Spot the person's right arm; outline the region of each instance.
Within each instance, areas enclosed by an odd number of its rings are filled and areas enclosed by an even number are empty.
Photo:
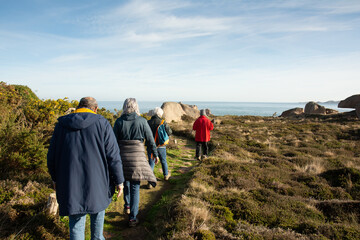
[[[165,129],[169,137],[172,133],[172,131],[170,127],[165,120],[164,123]]]
[[[120,131],[119,126],[119,122],[117,119],[114,124],[113,130],[116,140],[118,141],[120,136],[119,135],[119,129]]]
[[[116,188],[118,191],[117,198],[118,198],[122,195],[124,186],[123,183],[118,185],[117,184]]]
[[[116,186],[122,184],[124,181],[123,171],[122,164],[119,147],[113,130],[110,124],[107,120],[103,119],[106,121],[105,124],[105,136],[104,134],[105,140],[104,138],[105,149],[106,159],[108,164],[109,172]]]
[[[149,125],[147,121],[145,121],[144,125],[143,123],[143,127],[144,137],[147,145],[151,150],[155,158],[158,158],[158,154],[156,145],[155,143],[153,134]]]
[[[208,125],[209,130],[213,130],[214,128],[214,127],[213,123],[209,120],[208,122],[209,124],[208,123],[209,127]]]

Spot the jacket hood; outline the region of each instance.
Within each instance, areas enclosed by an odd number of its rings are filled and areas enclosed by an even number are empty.
[[[58,118],[58,121],[61,126],[69,129],[76,130],[84,129],[90,126],[99,120],[101,116],[96,114],[83,112],[84,113],[75,113],[64,116]]]
[[[134,111],[133,113],[125,114],[122,115],[121,118],[122,119],[126,121],[130,121],[134,120],[139,117]]]

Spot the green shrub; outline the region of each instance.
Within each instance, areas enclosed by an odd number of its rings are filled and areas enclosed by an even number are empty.
[[[214,240],[216,239],[214,233],[208,230],[199,230],[194,234],[194,238],[198,240]]]
[[[360,171],[356,169],[352,168],[341,168],[339,169],[329,170],[323,173],[321,176],[325,178],[332,186],[344,188],[354,199],[360,199]]]

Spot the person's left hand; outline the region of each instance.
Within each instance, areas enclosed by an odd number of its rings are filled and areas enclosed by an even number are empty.
[[[118,198],[122,195],[124,186],[122,185],[124,184],[120,184],[116,186],[116,188],[118,191],[117,198]]]
[[[160,161],[159,157],[156,157],[155,160],[155,164],[156,164]]]

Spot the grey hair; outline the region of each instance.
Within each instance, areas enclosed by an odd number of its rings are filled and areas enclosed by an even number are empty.
[[[200,112],[201,117],[202,116],[206,116],[206,110],[205,109],[201,109]]]
[[[163,109],[159,107],[157,107],[153,110],[154,114],[155,116],[156,114],[159,118],[163,118],[162,117],[164,113]]]
[[[138,115],[140,116],[140,113],[138,104],[135,98],[127,98],[124,102],[123,106],[123,110],[122,115],[125,114],[129,114],[134,112]]]
[[[82,97],[77,107],[77,109],[82,108],[88,108],[94,111],[95,111],[98,106],[98,104],[95,98],[91,97]]]

